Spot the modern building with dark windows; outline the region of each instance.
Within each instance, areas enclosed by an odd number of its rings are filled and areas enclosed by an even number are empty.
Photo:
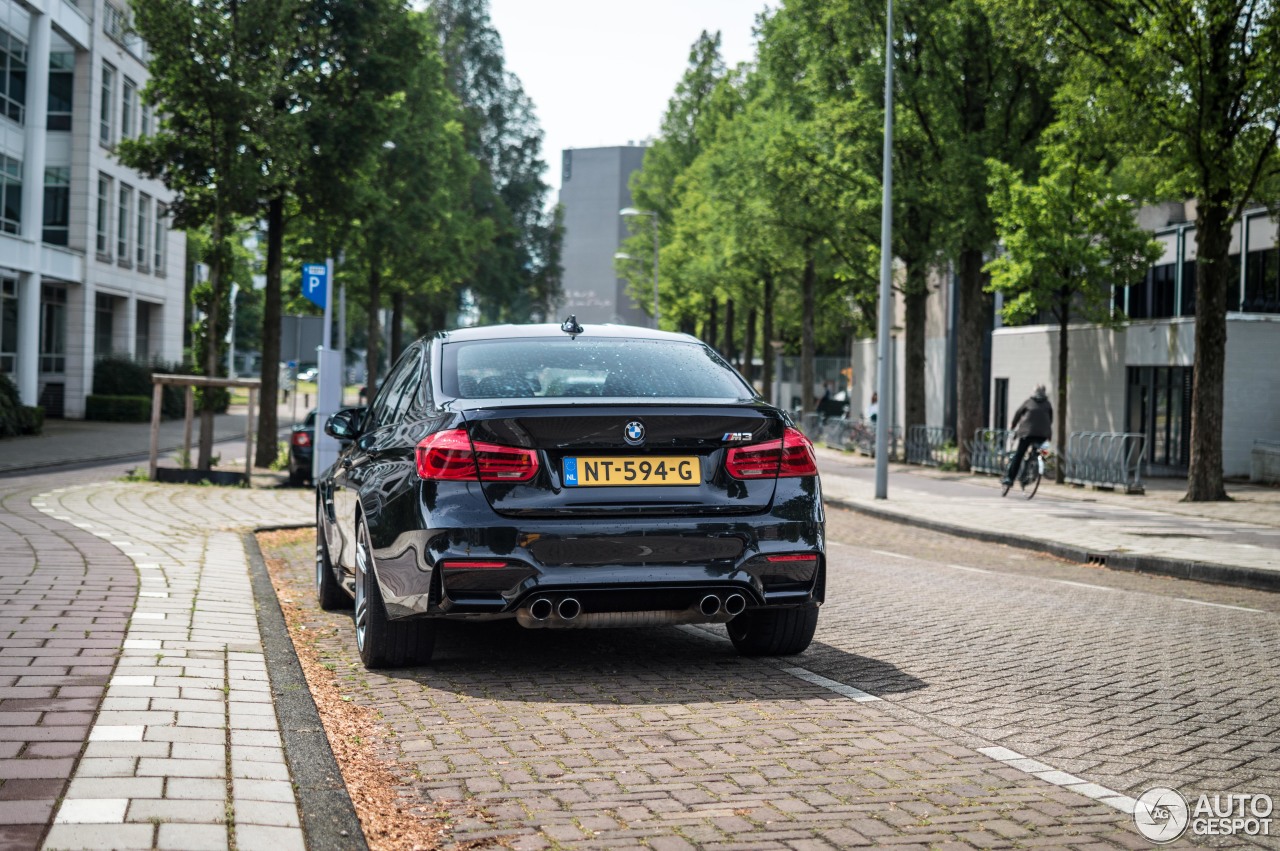
[[[1180,476],[1186,473],[1190,455],[1191,397],[1194,377],[1196,240],[1195,202],[1144,207],[1137,217],[1163,246],[1163,254],[1140,282],[1114,292],[1115,311],[1129,319],[1114,329],[1080,322],[1069,327],[1067,432],[1125,432],[1145,435],[1146,474]],[[1280,441],[1280,244],[1276,219],[1262,206],[1247,211],[1233,230],[1230,252],[1234,284],[1228,294],[1227,337],[1224,389],[1223,467],[1226,476],[1249,476],[1254,441]],[[1055,322],[1007,327],[1001,324],[997,297],[984,359],[987,369],[987,422],[991,428],[1007,428],[1013,413],[1039,383],[1048,384],[1055,400],[1058,369],[1058,330]],[[927,425],[955,427],[954,370],[954,288],[949,274],[942,274],[930,299],[926,353]],[[875,341],[861,340],[854,343],[855,398],[865,407],[875,383]],[[901,426],[901,366],[895,369],[894,423]],[[899,333],[891,368],[903,363]],[[1064,436],[1055,434],[1055,443],[1065,446]]]
[[[564,235],[562,253],[563,314],[575,314],[581,322],[650,325],[653,319],[629,294],[627,281],[617,275],[615,257],[623,240],[628,236],[628,224],[619,212],[632,205],[629,183],[630,175],[641,167],[646,147],[628,145],[613,147],[567,149],[562,152],[562,181],[559,197],[564,216]]]
[[[166,208],[172,196],[161,184],[119,164],[112,153],[120,140],[154,132],[155,117],[140,96],[147,79],[147,45],[130,30],[128,5],[122,0],[0,0],[0,371],[14,379],[25,404],[43,404],[48,416],[82,417],[92,385],[95,358],[119,353],[141,360],[180,360],[184,319],[185,239],[170,228]]]

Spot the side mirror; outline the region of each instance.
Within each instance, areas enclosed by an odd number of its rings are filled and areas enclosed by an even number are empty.
[[[326,434],[341,441],[353,441],[359,436],[362,429],[366,408],[348,408],[339,411],[328,418],[324,428]]]

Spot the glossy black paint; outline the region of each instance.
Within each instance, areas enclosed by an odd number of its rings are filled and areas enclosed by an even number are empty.
[[[779,438],[791,422],[787,413],[754,397],[735,401],[578,399],[463,400],[443,394],[439,373],[442,347],[454,340],[507,339],[511,334],[560,336],[559,326],[502,326],[441,334],[410,346],[385,380],[378,398],[417,382],[403,399],[398,416],[378,416],[369,409],[347,409],[324,426],[332,435],[354,438],[317,484],[322,529],[341,586],[353,589],[356,518],[364,517],[372,544],[375,573],[389,617],[511,618],[537,596],[579,599],[584,613],[685,609],[707,593],[741,593],[751,608],[820,604],[825,592],[824,522],[818,477],[737,480],[724,471],[725,434],[751,435],[742,444]],[[529,483],[422,481],[416,470],[416,445],[430,433],[464,427],[473,440],[535,449],[540,470]],[[696,487],[567,487],[561,477],[564,456],[585,454],[698,456],[703,473]],[[687,336],[626,327],[586,326],[585,334],[690,342]],[[639,450],[626,444],[623,427],[636,419],[645,423],[647,440]],[[768,562],[770,555],[815,554],[808,562]],[[467,568],[466,561],[502,561],[504,566]]]

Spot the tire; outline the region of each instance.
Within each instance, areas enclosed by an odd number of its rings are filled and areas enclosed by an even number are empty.
[[[777,656],[797,654],[805,650],[810,644],[816,630],[819,608],[815,603],[801,608],[748,610],[727,623],[730,639],[740,654],[747,656]]]
[[[318,605],[322,610],[331,611],[351,608],[352,600],[341,587],[336,578],[323,531],[321,518],[317,515],[316,538],[316,588]]]
[[[1040,484],[1042,476],[1041,476],[1038,463],[1033,470],[1025,488],[1026,492],[1025,495],[1028,500],[1034,497]]]
[[[388,618],[377,580],[373,573],[372,551],[367,530],[361,518],[357,527],[357,538],[354,615],[357,646],[362,661],[369,670],[405,667],[429,661],[434,645],[436,629],[435,622],[423,619],[393,621]]]
[[[306,480],[305,474],[300,471],[294,470],[290,470],[288,477],[288,484],[293,487],[299,487],[303,485]]]
[[[1006,481],[1002,484],[1002,489],[1001,496],[1005,497],[1012,486],[1012,480]]]

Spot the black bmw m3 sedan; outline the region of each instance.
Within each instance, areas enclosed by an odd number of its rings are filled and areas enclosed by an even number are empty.
[[[429,661],[439,620],[516,619],[525,628],[587,628],[723,622],[738,652],[755,656],[801,653],[811,642],[825,590],[824,515],[814,451],[787,412],[763,401],[745,380],[711,348],[691,336],[626,326],[578,324],[573,318],[563,324],[490,326],[441,333],[407,347],[368,408],[342,409],[324,427],[345,445],[336,462],[317,481],[317,592],[322,608],[355,607],[356,641],[366,667],[398,667]]]

